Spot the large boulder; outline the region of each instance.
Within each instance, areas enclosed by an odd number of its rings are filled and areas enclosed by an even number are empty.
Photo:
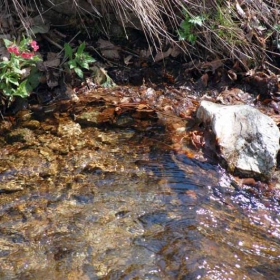
[[[279,139],[280,135],[278,127],[275,123],[269,116],[265,115],[258,110],[248,105],[231,105],[229,106],[216,104],[208,101],[202,101],[197,111],[197,118],[202,122],[209,125],[216,137],[217,143],[219,147],[219,154],[225,162],[230,172],[244,176],[254,177],[267,180],[271,177],[276,166],[276,160],[279,147]]]

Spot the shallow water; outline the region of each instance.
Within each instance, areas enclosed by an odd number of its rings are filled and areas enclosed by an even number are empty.
[[[243,191],[237,191],[230,184],[230,180],[221,168],[189,158],[182,154],[177,154],[161,143],[165,136],[164,131],[152,129],[148,132],[138,132],[132,129],[111,129],[83,128],[81,133],[76,136],[62,137],[48,130],[37,132],[33,143],[28,145],[2,144],[2,160],[0,182],[3,188],[13,180],[13,185],[21,186],[19,191],[3,191],[0,196],[0,279],[208,279],[280,279],[280,208],[278,202],[265,198],[257,198]],[[15,158],[18,164],[15,169]]]

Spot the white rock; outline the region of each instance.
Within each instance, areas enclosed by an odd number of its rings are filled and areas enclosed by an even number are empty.
[[[247,105],[232,105],[228,106],[216,104],[208,101],[202,101],[197,111],[197,118],[205,124],[209,124],[216,137],[220,150],[220,156],[225,160],[230,171],[246,176],[266,178],[270,178],[276,166],[276,159],[279,148],[279,141],[280,133],[277,126],[273,120],[256,109]]]

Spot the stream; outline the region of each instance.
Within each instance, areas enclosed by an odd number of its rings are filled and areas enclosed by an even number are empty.
[[[9,133],[1,133],[0,192],[0,279],[40,279],[49,280],[80,279],[84,280],[107,279],[235,279],[280,279],[280,206],[276,199],[253,195],[241,189],[237,190],[231,184],[229,177],[222,168],[173,151],[163,141],[167,136],[164,128],[155,124],[141,130],[130,127],[97,127],[80,125],[71,118],[62,116],[29,119]]]

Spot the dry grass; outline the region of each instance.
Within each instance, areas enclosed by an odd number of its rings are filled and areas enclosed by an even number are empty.
[[[280,45],[280,20],[279,16],[280,6],[279,1],[267,0],[222,1],[214,0],[123,0],[92,0],[91,4],[92,10],[92,15],[106,18],[105,13],[112,10],[124,27],[129,26],[134,26],[143,30],[151,43],[159,48],[167,43],[175,43],[180,45],[189,55],[199,57],[204,59],[210,56],[225,59],[231,59],[241,61],[246,68],[251,64],[262,63],[265,61],[273,64],[273,57],[278,56]],[[28,8],[32,3],[33,11],[35,7],[39,11],[41,0],[0,0],[0,3],[8,12],[15,11],[24,28],[28,29]],[[187,40],[179,42],[177,31],[182,21],[186,20],[185,15],[192,19],[198,17],[203,17],[203,21],[201,25],[192,24],[191,31],[196,37],[195,42],[191,42]],[[81,18],[87,11],[80,4],[82,0],[68,0]],[[132,19],[131,14],[138,19],[139,25]]]

